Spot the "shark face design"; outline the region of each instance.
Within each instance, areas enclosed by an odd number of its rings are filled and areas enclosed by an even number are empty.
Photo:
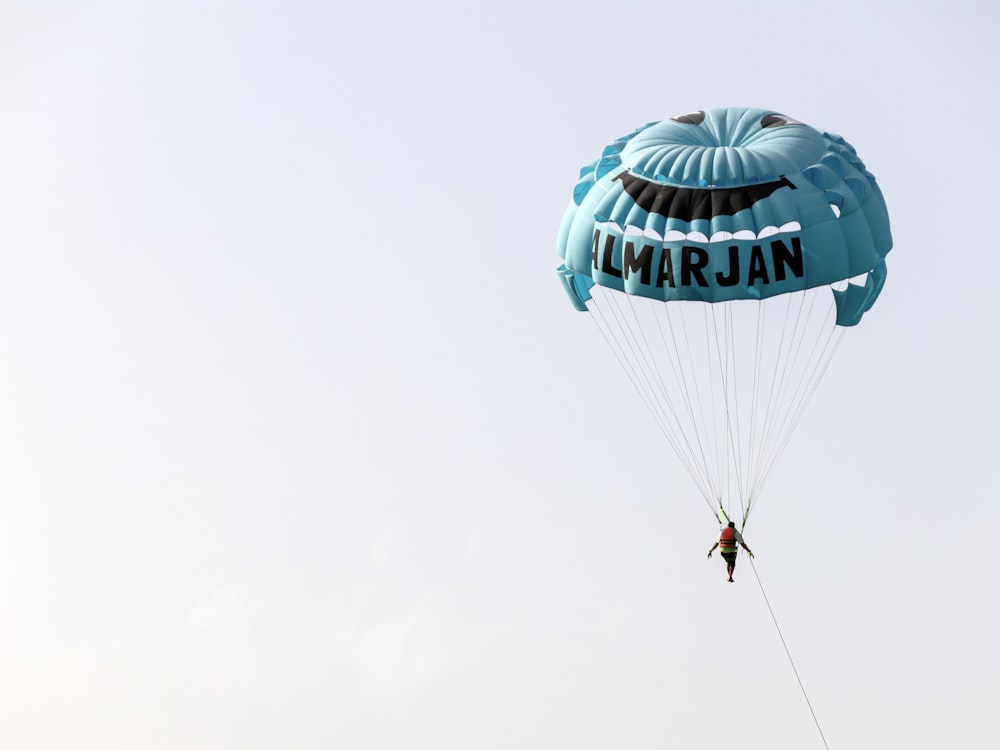
[[[838,325],[854,325],[875,301],[885,280],[885,257],[892,245],[886,205],[875,180],[845,139],[811,127],[768,109],[729,108],[698,111],[647,125],[614,142],[582,169],[559,233],[558,251],[565,264],[558,269],[573,303],[584,311],[593,284],[655,299],[716,301],[755,299],[851,280],[844,289],[834,289]]]
[[[736,188],[688,188],[654,182],[624,171],[613,179],[621,182],[625,191],[639,207],[650,213],[669,218],[675,218],[690,222],[697,220],[710,220],[716,216],[732,216],[747,208],[783,187],[795,189],[794,185],[785,178]]]

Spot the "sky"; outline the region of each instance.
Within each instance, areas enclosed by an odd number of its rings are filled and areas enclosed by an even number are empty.
[[[691,3],[659,2],[356,2],[0,2],[0,746],[23,748],[443,750],[713,748],[721,742],[772,750],[824,747],[764,599],[769,601],[830,749],[988,747],[994,740],[1000,621],[995,561],[997,430],[995,198],[999,10],[988,2]],[[881,184],[895,237],[885,289],[874,309],[847,336],[746,527],[761,586],[743,559],[731,586],[718,559],[704,560],[718,527],[586,316],[573,310],[556,276],[555,236],[579,169],[607,143],[649,121],[719,105],[767,107],[848,138]]]

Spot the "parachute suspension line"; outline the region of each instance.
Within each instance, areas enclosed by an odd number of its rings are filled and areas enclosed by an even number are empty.
[[[770,378],[771,384],[768,399],[769,403],[775,403],[778,395],[785,392],[785,385],[789,372],[789,362],[785,348],[785,342],[788,335],[789,318],[793,303],[790,298],[786,303],[781,336],[778,347],[778,352],[775,358],[773,371]],[[770,441],[770,429],[774,423],[774,416],[778,410],[770,410],[766,416],[757,458],[758,465],[762,464],[766,448]],[[802,312],[802,304],[805,294],[798,294],[799,305],[797,310],[795,323],[790,334],[788,346],[790,351],[794,344],[801,320]],[[782,369],[781,377],[778,376],[779,369]],[[781,367],[783,360],[785,365],[783,369]]]
[[[721,372],[721,388],[725,422],[727,429],[724,433],[717,430],[718,438],[717,452],[719,456],[719,495],[718,500],[721,508],[723,501],[723,489],[730,487],[730,431],[728,427],[731,419],[728,398],[730,383],[730,348],[729,343],[731,336],[731,305],[711,306],[713,328],[715,332],[714,339],[715,349]],[[718,328],[718,317],[715,312],[719,309],[723,309],[723,345],[720,350]],[[730,519],[727,511],[726,522]],[[713,393],[713,404],[716,401]]]
[[[612,326],[602,307],[598,304],[597,297],[593,297],[593,311],[598,314],[594,319],[602,335],[605,339],[632,383],[634,388],[653,416],[660,429],[670,444],[683,460],[676,438],[671,432],[669,423],[652,394],[642,388],[637,370],[633,360],[626,352],[621,340],[629,341],[626,329],[621,337],[615,336]],[[699,480],[697,475],[691,474],[697,485]],[[619,322],[618,329],[623,328]],[[690,468],[686,466],[689,472],[692,473]]]
[[[761,485],[766,480],[776,464],[778,458],[785,450],[798,423],[801,419],[809,402],[816,391],[846,333],[846,329],[840,327],[837,331],[831,332],[829,342],[823,347],[827,350],[823,357],[823,361],[808,390],[802,397],[782,441],[778,448],[775,457],[766,468],[761,480]]]
[[[731,386],[730,376],[730,363],[732,367],[732,376],[736,379],[736,353],[734,343],[732,320],[732,306],[725,303],[725,311],[722,343],[720,339],[717,321],[713,311],[714,336],[711,337],[715,344],[717,362],[724,391],[725,419],[725,430],[720,432],[720,440],[724,441],[726,449],[725,453],[726,481],[725,487],[729,487],[728,472],[731,467],[735,471],[737,492],[741,512],[745,524],[746,512],[743,495],[743,479],[739,464],[740,444],[738,389]],[[729,460],[730,450],[733,461]]]
[[[801,378],[797,387],[778,433],[781,438],[775,458],[767,469],[768,474],[772,468],[777,458],[783,451],[802,416],[808,403],[815,392],[833,357],[843,337],[844,329],[835,326],[835,303],[831,301],[822,326],[828,330],[825,340],[815,339],[806,361],[806,367],[812,366],[806,377]]]
[[[789,380],[801,352],[801,345],[815,306],[815,296],[812,297],[807,311],[803,317],[803,308],[806,296],[802,292],[799,296],[799,303],[787,350],[782,357],[780,351],[775,363],[775,371],[772,380],[772,388],[777,387],[779,393],[784,393],[790,385]],[[772,413],[765,427],[766,438],[764,444],[769,447],[776,430],[780,436],[781,432],[780,409]],[[791,308],[790,304],[786,309],[785,330],[787,330],[788,314]],[[784,342],[784,330],[782,336],[782,345]],[[777,373],[781,369],[780,379]],[[792,403],[790,398],[786,403]],[[799,378],[800,385],[803,378]],[[803,333],[800,337],[800,329]]]
[[[717,387],[714,378],[710,377],[707,380],[708,392],[708,403],[711,413],[706,436],[711,453],[712,463],[709,468],[714,469],[715,481],[715,501],[721,507],[723,503],[724,489],[727,485],[727,463],[728,457],[724,452],[725,442],[718,430],[714,429],[719,420],[719,413]],[[714,325],[715,305],[707,305],[702,307],[704,312],[702,319],[705,330],[704,341],[710,342],[709,312],[712,312],[712,321]],[[711,349],[707,346],[706,357],[711,358]],[[723,386],[722,399],[726,394]]]
[[[707,400],[710,412],[709,420],[707,422],[706,439],[710,454],[709,471],[714,474],[715,483],[714,487],[715,493],[715,499],[718,503],[722,496],[723,478],[722,464],[720,458],[720,449],[718,436],[713,427],[717,422],[716,385],[713,379],[709,378],[707,384],[708,395]],[[704,313],[701,320],[705,330],[703,339],[707,341],[709,332],[708,317],[708,311],[713,306],[704,306]]]
[[[812,364],[812,372],[800,382],[795,394],[798,399],[798,406],[788,411],[788,416],[794,415],[796,411],[801,412],[804,408],[803,404],[815,389],[819,378],[824,372],[838,345],[844,329],[839,329],[840,336],[837,336],[838,328],[831,324],[834,316],[835,304],[831,303],[826,313],[824,324],[829,330],[825,340],[819,339],[814,340],[813,345],[805,362]]]
[[[803,395],[793,418],[793,426],[798,422],[804,412],[807,405],[817,389],[846,333],[846,328],[836,327],[831,333],[827,341],[824,345],[824,351],[817,360],[815,376],[811,379],[811,383],[807,391]]]
[[[845,329],[835,325],[835,303],[832,299],[824,317],[820,312],[816,319],[822,316],[822,329],[827,330],[825,337],[820,337],[815,340],[803,367],[807,371],[804,377],[800,378],[779,425],[768,438],[774,437],[777,442],[773,454],[765,464],[756,484],[757,488],[761,489],[787,446],[812,397],[815,393],[833,358],[844,336]],[[795,359],[797,360],[803,345],[804,337],[800,336],[797,340]],[[810,318],[815,308],[815,297],[812,298],[806,318]]]
[[[735,389],[737,383],[736,360],[734,344],[733,305],[728,304],[723,307],[724,337],[723,341],[725,354],[723,388],[725,396],[727,428],[725,434],[721,436],[724,448],[725,478],[725,487],[729,488],[731,481],[731,474],[730,467],[737,454],[731,450],[732,440],[732,433],[728,426],[731,420],[728,395],[731,389]]]
[[[811,316],[816,296],[811,297],[809,306],[803,316],[806,293],[801,292],[787,298],[781,337],[771,379],[771,390],[769,399],[776,405],[768,411],[762,434],[762,438],[756,462],[759,471],[751,485],[756,499],[763,488],[765,477],[776,463],[781,452],[780,447],[787,444],[786,426],[788,413],[792,410],[797,388],[791,389],[797,378],[799,386],[804,378],[800,369],[796,368],[804,339],[809,335]],[[793,307],[795,307],[794,322],[788,330]],[[793,395],[788,395],[790,388]]]
[[[622,324],[620,310],[611,310],[617,325],[613,325],[596,295],[592,298],[591,309],[596,315],[592,316],[596,326],[641,399],[653,417],[660,430],[677,455],[685,469],[691,477],[714,513],[709,497],[709,487],[707,481],[689,455],[681,449],[681,441],[675,433],[676,429],[664,412],[663,407],[649,387],[643,388],[642,382],[645,378],[648,385],[648,377],[641,377],[637,366],[638,358],[627,328]],[[665,398],[667,407],[674,411],[670,399]],[[631,356],[624,346],[623,341],[629,345]],[[610,295],[603,295],[607,298],[615,299]],[[615,335],[616,327],[620,335]]]
[[[611,324],[595,297],[592,301],[591,311],[596,314],[593,318],[599,331],[611,349],[617,360],[642,400],[653,415],[655,420],[672,445],[672,437],[666,430],[662,422],[662,418],[656,408],[656,404],[650,402],[649,396],[640,385],[637,371],[631,359],[626,352],[619,338],[615,337]]]
[[[792,295],[784,298],[785,308],[780,337],[777,344],[777,350],[774,356],[774,367],[769,377],[770,385],[762,418],[763,426],[760,431],[756,451],[751,448],[752,457],[748,458],[749,471],[753,475],[748,478],[748,513],[759,497],[762,486],[758,479],[761,466],[768,462],[766,458],[766,451],[770,441],[770,427],[774,424],[775,415],[781,411],[781,395],[785,393],[785,382],[789,372],[787,354],[785,347],[786,338],[789,339],[788,352],[793,346],[801,318],[803,294],[798,296],[800,301],[795,323],[789,338],[789,319],[792,306]],[[759,402],[761,397],[759,376],[764,357],[764,314],[763,310],[758,318],[757,359],[755,377],[752,436],[757,437],[758,433],[756,426]],[[785,365],[780,380],[777,374],[784,360]],[[761,308],[771,300],[763,300],[761,304]]]
[[[775,465],[794,428],[794,424],[788,425],[788,414],[794,411],[794,404],[803,382],[809,378],[803,371],[808,372],[808,361],[799,368],[798,363],[802,350],[803,343],[808,336],[818,340],[814,330],[816,325],[813,313],[815,309],[815,295],[810,298],[808,307],[805,306],[806,296],[803,292],[799,297],[794,324],[788,343],[789,347],[784,356],[780,378],[776,367],[774,381],[782,392],[787,392],[794,384],[798,384],[790,396],[786,397],[782,409],[775,411],[768,425],[766,444],[770,452],[760,461],[763,470],[756,480],[756,488],[762,488],[767,476]]]
[[[668,312],[667,317],[668,323],[675,346],[679,368],[682,375],[682,384],[690,419],[695,432],[696,439],[702,458],[703,465],[707,468],[710,464],[705,455],[704,441],[709,439],[710,433],[704,415],[704,404],[700,394],[698,373],[699,369],[694,360],[693,348],[690,341],[688,324],[684,321],[685,315],[684,306],[676,306],[677,314],[681,320],[680,328],[683,335],[684,348],[692,377],[684,377],[684,363],[681,357],[681,349],[674,334],[674,327],[672,323],[667,305],[663,305],[662,309]],[[693,394],[698,406],[698,415],[695,414],[691,398],[692,394],[689,380],[694,384]]]
[[[743,523],[744,528],[750,511],[756,500],[756,496],[753,492],[753,478],[759,458],[755,460],[755,442],[759,442],[757,426],[761,400],[761,373],[765,355],[766,332],[767,328],[766,322],[768,306],[768,299],[758,300],[757,308],[753,382],[751,404],[750,433],[747,448],[746,507]],[[774,402],[773,397],[773,380],[772,390],[764,410],[764,418],[765,422]],[[763,443],[763,435],[761,435],[759,441]]]
[[[656,357],[650,356],[647,360],[650,368],[655,374],[663,401],[668,404],[676,424],[680,423],[676,410],[670,397],[670,391],[665,382],[662,371],[656,363]],[[627,296],[636,328],[642,336],[646,352],[652,352],[652,347],[646,335],[646,326],[642,325],[634,303],[631,296]],[[705,481],[705,487],[711,495],[711,478],[708,472],[708,463],[705,459],[703,446],[701,444],[700,436],[696,430],[699,451],[702,456],[702,463]],[[685,435],[685,444],[694,459],[694,449]],[[691,409],[689,395],[685,389],[684,394],[689,413]],[[661,337],[663,341],[663,333],[659,323],[658,317],[654,315]],[[676,378],[676,368],[673,363],[673,357],[666,357],[670,361]],[[680,434],[684,435],[683,429]]]
[[[829,746],[808,696],[793,659],[768,598],[752,558],[750,558],[750,564],[775,627],[794,674],[825,748],[829,750]]]
[[[841,341],[844,329],[835,327],[835,302],[831,297],[829,306],[818,300],[827,289],[820,288],[759,300],[670,304],[602,290],[588,303],[596,326],[714,516],[722,509],[735,520],[738,503],[744,527],[773,469],[778,462]]]
[[[722,349],[725,353],[725,358],[720,354],[718,358],[724,390],[723,398],[726,406],[726,419],[725,430],[720,431],[725,445],[726,477],[726,488],[733,487],[730,478],[730,471],[736,475],[736,497],[739,501],[741,514],[745,513],[743,499],[743,473],[740,469],[739,452],[740,440],[740,419],[739,388],[735,387],[739,380],[739,375],[737,371],[736,350],[733,338],[733,305],[728,303],[724,305]],[[719,351],[718,331],[716,331],[716,350]]]
[[[666,319],[667,326],[670,336],[669,344],[658,314],[654,316],[659,332],[676,380],[679,385],[693,430],[699,453],[701,454],[706,486],[703,494],[707,503],[712,507],[712,498],[719,494],[713,490],[704,448],[702,441],[702,434],[706,430],[700,429],[691,401],[691,390],[688,385],[684,369],[684,364],[681,360],[681,350],[670,313],[670,308],[667,304],[657,305],[662,311],[662,317]],[[694,461],[694,451],[683,429],[681,431],[685,438]],[[682,319],[681,329],[686,333],[683,323],[683,311],[678,313]],[[690,344],[686,341],[688,353],[690,359]],[[677,356],[669,356],[671,352]],[[698,371],[692,368],[692,372]],[[713,515],[715,510],[713,505]]]
[[[777,441],[778,447],[767,461],[761,460],[769,466],[757,482],[762,486],[763,478],[775,464],[782,446],[787,444],[790,430],[794,430],[794,422],[789,427],[789,415],[795,411],[795,405],[803,386],[811,377],[808,373],[810,363],[815,352],[815,344],[818,339],[814,339],[814,346],[803,367],[807,374],[798,376],[796,385],[786,402],[787,406],[782,413],[776,412],[768,425],[767,443],[770,447],[773,441]],[[789,344],[789,349],[785,356],[780,380],[777,376],[777,367],[774,382],[780,382],[780,389],[784,392],[787,383],[790,388],[790,373],[794,371],[801,355],[805,335],[799,335],[800,327],[802,331],[808,330],[815,306],[815,295],[812,299],[803,317],[803,310],[806,295],[802,294]]]

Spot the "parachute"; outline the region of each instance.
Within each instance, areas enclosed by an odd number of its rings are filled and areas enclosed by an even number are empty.
[[[886,278],[885,257],[892,245],[886,204],[875,179],[845,139],[766,109],[724,108],[699,111],[646,125],[612,143],[582,169],[558,234],[559,275],[574,307],[589,314],[714,515],[746,521],[847,329],[857,324],[877,300]]]

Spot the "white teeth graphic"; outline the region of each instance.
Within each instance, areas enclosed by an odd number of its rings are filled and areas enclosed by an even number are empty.
[[[621,234],[632,237],[643,236],[657,241],[668,242],[688,242],[704,244],[729,242],[735,240],[745,240],[764,239],[786,233],[801,231],[801,226],[799,222],[789,222],[779,226],[766,226],[756,233],[751,230],[740,230],[732,233],[724,231],[714,232],[710,238],[701,232],[694,231],[686,233],[678,230],[668,230],[662,235],[654,230],[632,225],[628,225],[623,228],[615,222],[598,222],[597,227],[614,234]]]
[[[838,218],[840,217],[841,213],[840,209],[837,205],[830,203],[832,204],[829,204],[832,211],[834,215]]]
[[[844,291],[851,285],[862,287],[866,285],[870,272],[866,272],[850,278],[837,281],[830,285],[835,291]]]

